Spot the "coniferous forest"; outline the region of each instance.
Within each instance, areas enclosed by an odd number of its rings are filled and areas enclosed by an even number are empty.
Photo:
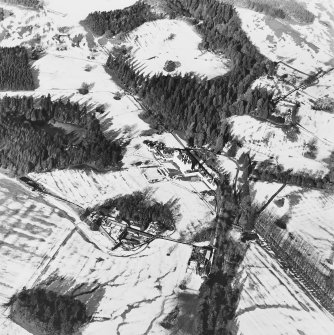
[[[147,229],[149,224],[155,221],[161,230],[174,230],[177,212],[177,200],[172,200],[164,204],[165,203],[154,201],[148,192],[140,192],[138,191],[128,195],[124,195],[119,197],[107,200],[104,204],[96,206],[93,210],[109,215],[114,210],[118,210],[118,218],[127,222],[133,221],[133,223],[139,226],[143,230]]]
[[[265,115],[270,115],[271,97],[265,90],[259,90],[255,93],[249,91],[251,83],[257,78],[262,75],[274,72],[275,64],[267,59],[254,47],[241,27],[240,19],[232,6],[220,3],[214,0],[208,0],[204,6],[202,2],[191,0],[172,0],[168,2],[173,13],[194,17],[202,23],[197,26],[203,38],[202,48],[224,53],[233,63],[232,70],[223,76],[204,81],[190,74],[184,76],[156,75],[150,78],[139,74],[132,63],[130,54],[123,50],[110,55],[107,64],[110,69],[116,72],[125,85],[139,95],[144,103],[153,111],[155,120],[171,129],[181,130],[186,133],[189,143],[201,146],[205,143],[217,143],[219,150],[223,147],[228,134],[228,129],[225,121],[227,117],[236,114],[242,115],[253,111],[257,106],[257,101],[261,99],[261,111],[256,112]]]
[[[162,16],[156,14],[151,11],[151,6],[140,1],[132,6],[128,7],[124,9],[111,11],[107,12],[96,12],[90,13],[84,22],[95,34],[99,35],[103,35],[107,30],[110,34],[115,35],[119,33],[127,33],[146,22],[156,20]]]
[[[64,103],[60,100],[52,103],[50,95],[36,99],[29,97],[5,97],[0,100],[0,140],[2,144],[0,151],[0,161],[1,167],[10,169],[18,174],[24,174],[33,171],[39,172],[57,168],[66,168],[74,165],[87,163],[99,168],[118,166],[121,158],[121,146],[116,142],[111,142],[106,139],[101,131],[100,124],[94,114],[86,112],[86,108],[80,108],[78,104]],[[53,121],[65,125],[77,126],[80,137],[67,133],[60,127],[52,126]]]
[[[34,82],[33,77],[29,63],[29,58],[27,50],[23,47],[18,46],[11,48],[0,48],[0,90],[10,91],[21,90],[34,90]]]
[[[33,330],[37,329],[40,334],[69,335],[75,333],[82,325],[89,321],[89,317],[87,313],[85,304],[69,295],[61,295],[49,290],[38,288],[24,289],[12,297],[7,305],[7,306],[11,308],[11,317],[19,323],[19,324],[23,322],[28,329],[30,323]]]

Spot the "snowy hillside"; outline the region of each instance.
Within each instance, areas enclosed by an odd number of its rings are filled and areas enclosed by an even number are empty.
[[[227,73],[229,69],[229,60],[222,56],[219,56],[207,51],[199,50],[199,45],[202,40],[195,28],[185,21],[179,20],[157,20],[159,21],[149,22],[141,26],[132,32],[126,39],[127,44],[133,48],[132,53],[135,62],[138,68],[142,73],[151,75],[161,73],[165,74],[177,72],[183,74],[193,72],[199,76],[203,76],[209,79]],[[171,61],[177,63],[176,69],[172,71],[165,71],[165,63]]]
[[[241,280],[243,287],[238,308],[236,315],[237,321],[237,333],[251,335],[260,334],[266,335],[269,333],[275,335],[283,334],[296,335],[303,334],[307,335],[320,334],[326,335],[331,333],[334,320],[332,316],[314,303],[286,274],[284,270],[278,262],[267,252],[257,245],[252,245],[248,251],[241,267],[243,270]]]
[[[12,329],[11,322],[7,322],[3,314],[6,310],[2,305],[18,290],[25,286],[29,283],[33,284],[39,274],[61,247],[74,232],[74,218],[70,216],[55,205],[32,192],[27,188],[1,174],[0,186],[1,188],[1,207],[0,212],[2,224],[0,229],[1,239],[1,268],[0,291],[1,312],[0,313],[0,327],[3,334],[10,334]],[[25,334],[26,332],[17,329],[17,334]]]
[[[278,61],[284,60],[286,62],[302,71],[307,72],[315,71],[320,67],[329,66],[333,60],[334,56],[333,33],[333,18],[332,14],[334,9],[332,0],[323,1],[309,0],[303,3],[307,3],[307,7],[316,17],[312,24],[294,24],[279,19],[275,19],[267,15],[243,8],[237,8],[244,29],[250,37],[253,42],[261,51],[265,55],[269,58]]]
[[[41,8],[35,9],[1,3],[1,7],[9,13],[0,23],[0,47],[23,46],[27,48],[36,88],[30,91],[0,91],[0,99],[10,96],[29,97],[51,96],[51,100],[76,103],[87,113],[96,113],[95,125],[88,124],[82,145],[107,157],[113,153],[88,144],[97,123],[101,128],[98,139],[117,141],[122,147],[119,164],[101,167],[91,162],[52,169],[48,167],[38,168],[29,161],[27,174],[6,170],[10,164],[1,162],[0,189],[0,335],[29,335],[28,331],[9,318],[11,311],[4,304],[22,289],[39,286],[58,293],[74,296],[84,303],[91,318],[79,331],[84,335],[106,334],[129,335],[207,335],[196,323],[199,316],[218,326],[209,334],[216,335],[221,323],[227,322],[234,335],[302,335],[330,335],[334,328],[334,318],[318,298],[326,289],[331,300],[330,285],[333,275],[334,212],[333,208],[334,158],[334,48],[334,1],[304,0],[304,6],[316,16],[313,22],[306,23],[276,18],[236,4],[243,32],[231,9],[222,10],[213,23],[201,12],[205,6],[181,11],[176,0],[172,11],[164,0],[148,0],[164,17],[139,25],[129,32],[111,37],[110,31],[97,38],[84,22],[90,12],[120,9],[136,4],[136,0],[45,0]],[[152,206],[176,201],[175,226],[159,231],[159,218],[152,218],[148,228],[143,228],[130,218],[100,207],[105,201],[148,189]],[[298,257],[304,253],[306,263],[315,263],[323,284],[326,275],[326,285],[308,285],[300,272],[287,267],[271,244],[274,235],[260,233],[270,225]],[[22,128],[15,129],[26,145],[15,158],[20,159],[29,149],[26,131],[40,131],[41,120],[25,114],[15,115],[15,103],[9,104],[7,113],[20,120]],[[75,121],[62,123],[51,117],[47,124],[60,136],[72,134]],[[105,64],[112,56],[124,46],[126,58],[114,68]],[[67,143],[52,155],[44,151],[39,159],[56,160],[61,150],[69,157]],[[7,152],[8,146],[17,146],[16,138],[1,127],[1,132],[13,142],[0,145],[0,152]],[[122,231],[117,240],[102,227],[107,220],[115,230]],[[218,302],[223,308],[216,319],[210,308]],[[216,291],[219,279],[223,282],[226,296]],[[70,141],[73,151],[80,153],[81,147]],[[94,228],[94,215],[101,219],[98,228]],[[264,108],[271,109],[272,114],[262,118]],[[196,6],[196,1],[180,1],[184,4]],[[226,16],[232,21],[216,24]],[[274,93],[272,97],[262,94],[264,90]],[[256,101],[252,92],[260,92]],[[217,200],[221,194],[223,199],[221,206]],[[245,259],[238,252],[245,249]],[[40,114],[45,115],[46,109],[41,107]],[[228,292],[230,283],[235,292]],[[30,108],[26,98],[24,108]],[[281,174],[274,176],[274,168]]]
[[[334,234],[334,227],[332,222],[333,216],[333,193],[319,190],[310,190],[292,186],[288,186],[279,193],[276,202],[272,202],[267,208],[266,211],[278,219],[283,217],[287,217],[287,231],[300,236],[306,241],[310,243],[321,256],[324,260],[330,258]],[[274,183],[256,183],[254,186],[254,194],[256,201],[259,205],[264,203],[281,185]]]

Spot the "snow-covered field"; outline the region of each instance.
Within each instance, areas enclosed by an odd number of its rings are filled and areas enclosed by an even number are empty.
[[[218,56],[208,51],[200,50],[198,47],[202,40],[201,36],[196,32],[195,27],[183,20],[173,20],[164,19],[146,23],[131,32],[126,39],[127,45],[133,47],[132,54],[137,65],[138,69],[140,69],[141,73],[153,75],[158,73],[169,74],[163,69],[167,61],[179,62],[179,67],[170,73],[186,74],[192,72],[201,77],[203,76],[209,79],[227,73],[229,69],[229,60],[222,56]]]
[[[95,248],[92,244],[86,242],[76,233],[61,249],[40,280],[56,275],[60,279],[63,275],[65,280],[56,280],[50,287],[61,292],[70,292],[74,287],[83,283],[95,287],[99,284],[104,290],[104,294],[94,314],[95,321],[91,322],[86,328],[82,330],[82,334],[120,334],[124,335],[143,334],[164,334],[170,333],[158,324],[180,301],[179,297],[183,295],[189,299],[196,301],[196,294],[201,281],[198,277],[186,272],[187,264],[191,251],[190,246],[180,245],[166,241],[157,241],[152,243],[141,253],[126,257],[109,257]],[[184,291],[178,287],[182,283],[188,287]],[[89,300],[89,295],[80,297]],[[189,318],[191,324],[191,314],[184,316]],[[65,281],[71,282],[70,287]]]
[[[311,109],[309,105],[303,105],[298,114],[300,117],[300,124],[308,130],[309,134],[313,134],[321,141],[321,145],[328,148],[333,152],[334,146],[334,135],[333,131],[334,123],[334,114],[325,111],[315,110]]]
[[[290,140],[282,128],[277,127],[267,122],[261,121],[246,115],[241,116],[234,116],[230,118],[230,122],[233,135],[237,137],[243,145],[246,151],[250,150],[251,155],[258,161],[262,161],[270,159],[276,164],[282,164],[286,170],[290,169],[294,172],[306,172],[315,176],[325,176],[329,171],[327,164],[324,160],[329,157],[332,148],[322,143],[317,143],[317,138],[308,132],[302,131],[297,136],[296,140]],[[317,145],[316,160],[304,156],[307,151],[307,145],[314,139]]]
[[[308,73],[315,70],[320,67],[327,68],[334,56],[333,33],[334,13],[333,2],[330,0],[323,1],[317,0],[307,0],[307,7],[316,17],[315,21],[311,24],[292,24],[278,19],[274,19],[266,15],[244,8],[236,8],[241,19],[243,28],[247,33],[253,43],[260,49],[261,53],[265,55],[270,59],[277,61],[283,60],[296,67],[300,70]]]
[[[213,219],[212,207],[204,201],[197,193],[208,189],[202,182],[168,181],[162,181],[152,184],[147,181],[140,168],[134,167],[119,172],[97,173],[92,171],[72,170],[61,170],[48,173],[38,174],[31,174],[31,177],[46,187],[51,191],[73,202],[85,207],[92,206],[101,203],[105,200],[120,195],[130,193],[147,188],[152,188],[154,197],[159,201],[166,202],[171,199],[175,198],[179,199],[181,217],[176,226],[176,237],[183,233],[187,239],[201,226]]]
[[[302,237],[306,241],[313,246],[323,259],[329,258],[334,239],[334,228],[333,224],[334,212],[333,204],[334,198],[334,193],[324,190],[311,190],[293,186],[286,186],[266,209],[265,211],[278,219],[287,216],[287,231]],[[260,207],[280,188],[281,184],[276,183],[256,182],[253,186],[253,194],[255,198],[255,203]]]
[[[115,1],[97,1],[96,8],[92,2],[89,7],[85,4],[77,11],[71,11],[73,3],[65,0],[59,3],[55,1],[49,1],[51,8],[61,12],[67,7],[66,17],[47,11],[38,12],[31,10],[25,10],[5,5],[4,8],[15,9],[15,14],[1,22],[0,28],[6,35],[0,41],[0,46],[31,45],[41,45],[47,54],[32,64],[36,75],[36,90],[32,92],[7,92],[1,94],[24,95],[32,95],[36,96],[50,94],[54,100],[61,98],[74,102],[78,102],[83,106],[87,106],[88,110],[100,106],[104,107],[105,113],[99,115],[104,132],[109,137],[116,138],[132,138],[141,134],[143,130],[148,130],[149,126],[140,119],[141,107],[129,96],[123,96],[121,100],[114,100],[115,94],[123,90],[114,82],[104,68],[108,56],[105,50],[98,44],[97,39],[91,35],[87,37],[87,32],[72,15],[80,15],[80,19],[84,19],[92,9],[106,9],[121,8],[136,2],[126,1],[117,5]],[[83,95],[79,94],[78,90],[84,82],[90,85],[90,93]],[[52,38],[62,31],[66,27],[69,37],[63,38],[60,42]],[[72,46],[73,38],[80,35],[84,36],[78,48]],[[25,25],[32,26],[31,30],[23,33],[21,38],[19,33]],[[95,45],[96,52],[92,51],[91,44]],[[64,18],[70,18],[68,22],[64,22]],[[35,39],[40,40],[38,44]]]
[[[287,169],[291,168],[295,171],[305,171],[316,175],[318,170],[319,174],[328,173],[328,160],[331,154],[334,150],[334,136],[332,131],[334,124],[334,115],[330,111],[314,110],[312,107],[317,99],[325,97],[333,97],[334,93],[332,83],[334,80],[334,70],[319,79],[318,83],[292,93],[285,99],[277,104],[277,114],[284,117],[288,120],[291,114],[291,110],[296,102],[300,103],[297,115],[299,133],[294,139],[290,137],[288,138],[280,126],[256,120],[246,116],[238,116],[231,118],[235,134],[239,137],[243,136],[245,140],[252,143],[245,143],[246,147],[250,147],[255,152],[258,159],[262,160],[265,159],[266,155],[277,157],[277,161]],[[269,78],[265,77],[261,77],[253,83],[253,88],[258,87],[264,87],[273,92],[275,97],[284,96],[293,90],[294,86],[283,81],[277,77]],[[286,66],[279,65],[279,75],[286,73],[293,76],[289,77],[290,84],[294,77],[298,80],[295,85],[299,86],[301,82],[290,68],[287,72],[281,70]],[[307,155],[309,144],[313,142],[316,147],[313,160]],[[248,129],[246,135],[244,129]],[[264,156],[261,159],[260,153]],[[294,133],[296,131],[291,128]]]
[[[196,293],[201,282],[200,278],[187,270],[187,263],[191,253],[191,247],[161,240],[153,242],[142,252],[124,257],[111,257],[107,254],[96,249],[94,245],[84,240],[74,229],[73,221],[78,221],[77,214],[67,208],[69,215],[53,206],[39,195],[36,195],[24,187],[3,176],[0,181],[1,191],[1,278],[0,282],[1,292],[0,300],[2,305],[13,294],[24,286],[28,287],[53,277],[52,288],[63,293],[68,292],[79,284],[92,285],[101,285],[105,291],[94,315],[96,322],[91,322],[82,334],[118,334],[133,334],[138,332],[142,334],[163,334],[164,330],[158,323],[178,304],[182,304],[182,297],[196,301]],[[23,329],[19,328],[8,319],[5,319],[6,311],[2,308],[0,320],[1,334],[28,334]],[[191,315],[185,315],[189,318],[188,322],[191,326]],[[180,284],[186,285],[185,289],[179,289]],[[101,317],[110,319],[101,323]]]
[[[0,269],[0,334],[12,334],[5,332],[2,323],[4,322],[3,315],[4,310],[2,304],[7,302],[11,296],[30,282],[34,281],[60,247],[72,234],[74,227],[74,218],[19,183],[1,174],[0,179],[0,254],[1,261]]]
[[[312,301],[294,282],[286,273],[278,262],[258,245],[252,243],[241,266],[240,272],[242,271],[240,280],[243,284],[242,290],[238,307],[236,314],[236,319],[239,335],[280,335],[284,334],[291,335],[314,335],[316,334],[327,335],[331,334],[333,330],[334,320],[332,316]]]
[[[46,0],[46,8],[51,11],[53,11],[66,15],[64,19],[64,24],[69,25],[78,24],[82,20],[86,18],[89,13],[96,11],[107,11],[124,8],[132,5],[138,0],[124,0],[120,1],[114,0],[96,0],[92,2],[90,1],[70,0],[72,1],[64,0]]]

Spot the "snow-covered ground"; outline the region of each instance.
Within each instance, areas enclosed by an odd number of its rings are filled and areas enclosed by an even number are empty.
[[[187,271],[187,263],[191,253],[191,247],[161,240],[152,243],[139,253],[125,256],[113,257],[97,249],[74,231],[74,225],[78,220],[77,214],[65,205],[67,214],[55,206],[51,204],[41,196],[3,176],[0,181],[1,191],[1,233],[2,237],[1,254],[1,293],[0,298],[1,304],[6,302],[9,297],[24,286],[28,287],[53,277],[52,289],[65,293],[80,284],[91,285],[102,285],[104,293],[94,314],[96,321],[91,323],[83,330],[83,334],[108,334],[112,333],[127,334],[141,333],[154,334],[164,334],[164,330],[158,323],[178,304],[182,303],[180,296],[196,300],[196,293],[201,282],[200,278],[192,272]],[[27,334],[27,332],[13,324],[10,320],[5,318],[8,312],[2,307],[0,319],[1,334]],[[110,318],[102,323],[100,317]],[[186,285],[181,290],[179,284]],[[190,323],[192,315],[188,315]]]
[[[96,243],[98,237],[82,226],[76,213],[66,205],[48,196],[42,197],[9,178],[0,176],[0,229],[1,239],[0,304],[4,302],[20,288],[55,277],[52,288],[63,292],[69,292],[80,284],[101,286],[103,292],[92,322],[81,333],[89,335],[102,334],[171,334],[159,325],[163,318],[178,304],[192,306],[186,310],[181,309],[182,334],[193,334],[192,326],[196,298],[201,279],[186,269],[191,252],[190,246],[158,239],[135,254],[115,255],[99,250],[77,232],[85,233]],[[85,207],[95,205],[115,196],[152,187],[154,199],[165,202],[173,198],[179,198],[181,216],[178,220],[173,237],[188,240],[214,217],[212,207],[199,193],[210,189],[201,181],[162,180],[153,184],[148,182],[138,164],[162,165],[143,143],[143,139],[159,140],[171,147],[180,147],[180,143],[170,134],[154,135],[146,138],[140,135],[150,127],[139,117],[142,109],[133,98],[123,93],[121,100],[114,100],[115,93],[123,91],[104,69],[107,56],[106,50],[91,33],[78,24],[92,11],[122,8],[133,4],[136,0],[97,0],[92,2],[75,0],[48,0],[45,12],[1,5],[14,11],[14,15],[0,22],[0,46],[27,45],[39,45],[45,49],[45,56],[34,62],[37,88],[34,92],[9,92],[0,94],[39,95],[50,93],[53,99],[69,99],[90,109],[103,105],[106,112],[98,116],[104,132],[109,138],[125,138],[131,141],[123,158],[124,167],[123,171],[102,173],[79,170],[65,170],[30,175],[54,193]],[[334,324],[333,319],[315,305],[288,277],[276,262],[257,246],[252,244],[243,263],[244,285],[237,314],[240,334],[308,334],[330,334]],[[332,94],[333,73],[321,79],[319,85],[308,88],[299,112],[300,124],[310,131],[302,131],[295,142],[288,140],[282,129],[246,116],[231,117],[232,131],[257,160],[272,159],[286,168],[322,176],[328,172],[326,160],[333,148],[333,119],[331,114],[312,110],[308,99]],[[271,59],[286,61],[306,72],[328,67],[333,56],[332,29],[333,17],[323,9],[332,7],[333,1],[308,0],[307,5],[317,17],[312,25],[291,25],[245,9],[238,9],[244,27],[254,43]],[[133,57],[144,74],[167,73],[163,68],[167,60],[179,62],[180,66],[173,73],[194,73],[201,77],[211,78],[226,73],[229,68],[229,60],[211,53],[199,51],[201,37],[186,20],[160,20],[142,25],[128,35],[125,43],[132,46]],[[286,199],[280,208],[274,202],[266,209],[278,216],[289,215],[287,231],[301,236],[319,250],[323,256],[328,258],[334,233],[331,222],[333,195],[322,191],[308,191],[295,187],[286,187],[278,197]],[[6,311],[2,308],[0,312],[0,335],[26,335],[26,331],[4,318]],[[278,184],[257,183],[254,187],[257,203],[262,204],[279,188]],[[318,143],[316,159],[304,158],[305,145],[316,137]],[[237,165],[222,155],[219,159],[221,170],[235,176]],[[77,92],[83,81],[91,85],[90,93],[84,96]],[[52,37],[64,31],[70,35],[60,42]],[[81,34],[83,38],[78,47],[72,47],[73,38]],[[281,93],[290,88],[274,83]],[[105,47],[113,47],[110,41]]]
[[[248,121],[251,126],[249,129],[250,134],[245,136],[246,139],[250,140],[254,137],[257,146],[262,148],[256,148],[252,145],[253,149],[263,153],[270,151],[274,153],[270,156],[279,156],[278,161],[287,168],[294,168],[295,171],[300,170],[308,171],[313,170],[313,174],[317,170],[325,172],[329,156],[334,150],[334,136],[332,131],[334,124],[334,115],[331,111],[313,110],[314,102],[320,98],[329,97],[334,97],[334,92],[332,84],[334,80],[334,70],[320,78],[315,84],[308,87],[294,92],[285,99],[277,104],[277,115],[283,116],[288,120],[295,103],[299,101],[300,105],[297,113],[298,127],[299,133],[295,139],[288,138],[284,133],[279,125],[276,126],[267,122],[263,122],[255,120]],[[258,87],[263,87],[274,92],[274,98],[284,96],[293,90],[295,86],[299,86],[306,77],[296,72],[280,64],[278,71],[280,77],[284,74],[288,74],[290,84],[277,77],[262,77],[256,80],[253,84],[253,88]],[[246,116],[232,118],[232,123],[235,124],[236,134],[244,135],[243,129],[246,125],[245,120],[250,118]],[[317,148],[315,154],[315,159],[310,159],[304,155],[308,150],[308,144],[313,141]],[[254,127],[261,132],[253,134]],[[293,78],[296,78],[296,83],[292,86]]]
[[[334,123],[334,114],[325,111],[317,110],[313,110],[310,105],[305,104],[301,108],[298,114],[300,118],[300,124],[307,129],[308,133],[315,136],[321,141],[321,145],[328,148],[333,152],[334,146],[334,135],[333,131]]]
[[[284,334],[291,335],[316,335],[314,334],[328,335],[332,333],[334,324],[334,318],[315,303],[302,291],[286,273],[279,263],[259,246],[252,243],[240,268],[241,276],[240,280],[243,284],[241,294],[236,315],[236,320],[238,328],[237,335],[280,335]]]
[[[137,0],[124,0],[120,1],[114,0],[100,0],[90,1],[70,0],[72,1],[64,0],[45,0],[47,10],[58,12],[60,14],[64,14],[65,16],[63,23],[68,26],[69,25],[78,24],[82,20],[86,18],[89,13],[96,11],[108,11],[118,9],[122,9],[129,6],[133,5]]]
[[[196,32],[195,27],[183,20],[173,20],[164,19],[146,23],[131,32],[126,39],[127,45],[133,47],[132,54],[137,65],[141,73],[153,75],[158,73],[169,74],[164,70],[165,62],[170,61],[179,62],[179,67],[170,73],[186,74],[192,72],[199,76],[203,76],[209,79],[225,74],[229,71],[229,65],[230,61],[224,57],[216,55],[211,52],[200,50],[198,47],[202,40],[201,36]]]
[[[324,260],[330,257],[334,239],[334,228],[333,224],[334,210],[333,206],[334,196],[333,192],[322,190],[310,190],[299,187],[287,185],[279,194],[275,199],[266,209],[265,212],[278,219],[287,216],[287,231],[302,237],[306,241],[313,246]],[[253,195],[255,199],[255,203],[260,207],[280,188],[281,184],[276,183],[256,182],[253,186]]]
[[[40,272],[55,254],[60,246],[72,235],[74,228],[73,222],[74,218],[69,215],[65,212],[18,182],[1,174],[0,177],[0,256],[1,260],[0,271],[0,334],[11,334],[11,332],[6,332],[3,325],[4,320],[3,315],[5,309],[2,305],[7,302],[10,297],[19,290],[23,288],[29,281],[34,282]]]
[[[331,146],[324,145],[322,142],[317,143],[317,139],[311,134],[305,131],[301,131],[297,136],[296,140],[289,139],[283,129],[267,122],[258,120],[247,115],[241,116],[234,116],[230,118],[232,134],[240,140],[245,150],[250,152],[256,161],[262,161],[271,159],[274,163],[283,165],[286,170],[290,169],[294,172],[306,172],[315,176],[325,176],[329,171],[327,164],[324,160],[330,156]],[[317,146],[316,159],[312,159],[304,156],[308,149],[308,144],[315,139]]]
[[[159,324],[163,319],[180,301],[179,296],[183,294],[196,301],[196,293],[201,282],[199,277],[186,271],[187,263],[191,253],[191,247],[166,241],[155,241],[139,254],[135,254],[128,257],[109,257],[99,251],[91,244],[83,240],[80,235],[75,234],[61,249],[40,279],[41,282],[51,276],[65,277],[64,281],[57,280],[49,287],[62,293],[72,291],[75,286],[82,284],[91,284],[93,288],[99,285],[104,289],[103,296],[94,314],[94,321],[82,330],[82,334],[120,334],[124,335],[143,334],[167,334],[170,333],[163,328]],[[183,290],[179,289],[179,284],[185,284],[187,288]],[[89,295],[81,297],[88,299]],[[71,282],[70,287],[66,281]]]
[[[278,61],[283,60],[296,67],[300,70],[306,72],[314,71],[318,68],[327,68],[333,60],[334,54],[333,32],[334,22],[333,11],[334,13],[333,2],[330,0],[323,1],[317,0],[306,0],[308,9],[317,17],[312,24],[292,24],[282,20],[272,18],[264,14],[243,8],[236,8],[242,22],[242,26],[252,41],[260,50],[262,54],[273,60]]]
[[[117,6],[116,1],[97,1],[96,8],[92,2],[89,7],[85,3],[82,8],[78,5],[79,11],[71,10],[74,2],[64,1],[59,2],[49,1],[51,8],[66,13],[65,18],[71,17],[69,22],[63,22],[64,16],[47,11],[41,11],[27,10],[6,5],[3,6],[13,10],[14,14],[0,23],[0,30],[5,34],[0,41],[0,46],[31,45],[41,46],[46,54],[32,64],[36,75],[36,90],[32,92],[7,92],[1,94],[24,95],[32,95],[36,96],[50,94],[53,99],[69,99],[73,102],[78,102],[90,110],[95,107],[103,106],[105,111],[104,115],[99,115],[104,132],[108,137],[117,138],[132,138],[151,128],[138,117],[142,110],[136,101],[129,96],[124,95],[121,100],[114,100],[115,94],[123,90],[114,82],[104,68],[108,56],[105,50],[98,44],[97,39],[86,31],[72,15],[81,15],[79,19],[84,19],[91,9],[109,9],[120,8],[124,6],[131,5],[131,1],[125,1]],[[90,92],[86,95],[79,94],[78,90],[84,82],[90,85]],[[70,37],[64,37],[60,42],[53,38],[64,30],[68,33]],[[71,46],[74,38],[80,35],[84,36],[78,47]],[[20,35],[23,26],[28,26],[32,29]],[[96,51],[92,51],[92,45]]]
[[[158,201],[166,202],[173,198],[179,199],[181,217],[179,221],[176,225],[176,236],[185,234],[187,239],[201,226],[213,219],[212,207],[200,197],[197,193],[209,189],[201,182],[187,182],[179,180],[167,181],[162,181],[151,184],[145,177],[140,168],[134,167],[119,172],[97,173],[92,171],[72,170],[60,170],[48,173],[36,174],[31,174],[31,177],[46,187],[51,191],[67,199],[85,207],[93,206],[113,197],[124,194],[130,193],[147,188],[152,188],[154,192],[154,196]]]

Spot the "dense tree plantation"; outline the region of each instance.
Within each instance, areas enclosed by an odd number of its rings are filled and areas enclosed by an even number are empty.
[[[41,2],[40,0],[3,0],[1,1],[12,5],[19,5],[28,7],[37,8],[40,6]]]
[[[90,319],[86,311],[86,306],[80,301],[75,299],[69,295],[61,295],[54,292],[36,287],[38,288],[24,289],[12,297],[7,305],[10,309],[11,317],[20,324],[23,322],[25,327],[29,327],[31,324],[32,329],[38,329],[39,333],[43,334],[64,335],[68,335],[73,334]]]
[[[232,6],[220,3],[214,0],[207,1],[204,6],[202,2],[191,0],[170,0],[169,5],[179,14],[193,16],[202,22],[197,26],[203,37],[202,48],[223,52],[233,61],[232,70],[225,75],[211,80],[203,81],[190,74],[184,76],[156,75],[150,78],[142,75],[137,72],[131,62],[131,58],[124,48],[111,54],[106,64],[111,70],[115,71],[126,86],[134,90],[154,113],[155,122],[159,122],[172,129],[177,129],[186,132],[189,142],[199,146],[205,143],[215,143],[218,138],[224,139],[227,128],[225,122],[226,118],[234,114],[241,114],[253,112],[258,106],[258,100],[262,99],[260,106],[264,109],[269,108],[271,96],[264,90],[259,90],[257,95],[250,91],[244,96],[253,81],[260,76],[274,71],[276,65],[265,58],[258,51],[251,43],[243,30],[236,12]],[[225,143],[221,139],[219,145],[221,149]],[[260,112],[264,114],[269,114],[269,112]]]
[[[12,48],[0,48],[0,90],[8,91],[23,90],[34,90],[34,82],[33,77],[29,63],[29,58],[26,48],[17,46]]]
[[[114,210],[118,210],[118,218],[129,223],[131,221],[135,224],[141,227],[142,230],[145,230],[151,222],[156,222],[161,230],[174,230],[177,213],[177,200],[172,200],[166,203],[154,201],[148,192],[142,192],[138,191],[128,195],[124,195],[119,197],[107,200],[104,204],[93,209],[105,214],[109,214]]]
[[[88,163],[98,167],[118,166],[121,158],[121,148],[119,143],[107,141],[101,130],[100,125],[94,114],[87,112],[85,107],[81,109],[78,104],[64,103],[60,100],[52,103],[50,95],[36,99],[29,97],[5,97],[0,100],[0,140],[2,145],[0,149],[0,163],[3,168],[8,168],[19,174],[23,174],[33,171],[39,172],[57,168],[66,168],[73,165]],[[66,134],[62,129],[52,126],[51,121],[75,125],[82,128],[83,134],[80,139],[70,134]]]
[[[84,22],[94,33],[98,35],[103,35],[107,30],[110,34],[115,35],[121,33],[127,33],[138,27],[144,23],[155,20],[162,17],[156,14],[151,11],[151,6],[140,1],[139,1],[133,5],[124,9],[115,10],[107,12],[106,11],[100,12],[96,12],[90,13]]]

